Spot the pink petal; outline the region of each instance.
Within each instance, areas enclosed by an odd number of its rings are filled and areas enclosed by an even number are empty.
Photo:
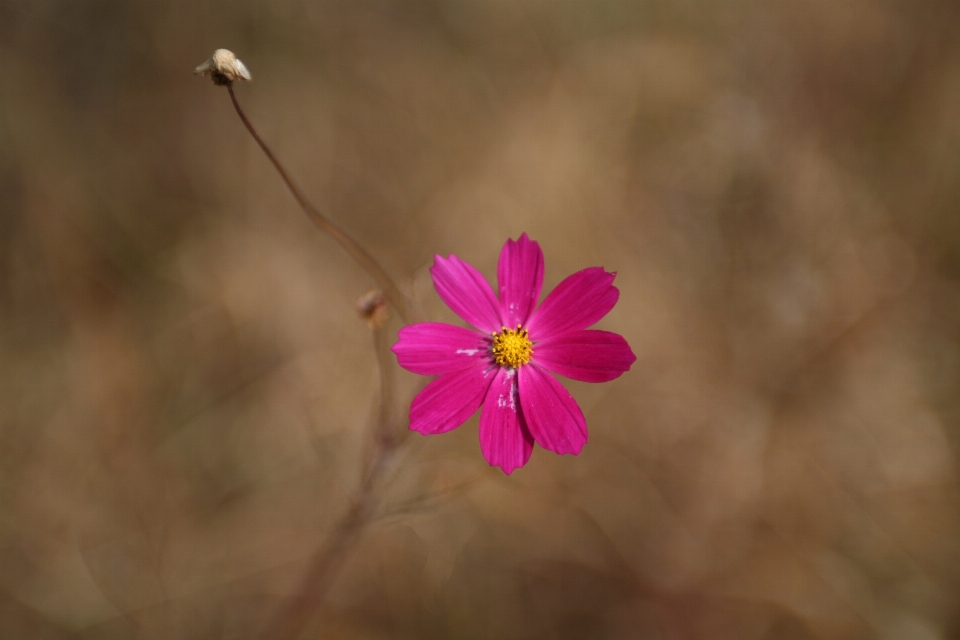
[[[577,456],[587,440],[587,428],[585,419],[577,403],[565,388],[550,374],[531,362],[519,368],[519,391],[523,415],[531,434],[536,442],[544,448],[559,454],[572,453]]]
[[[539,298],[543,282],[544,266],[543,253],[538,243],[530,240],[524,232],[517,241],[508,240],[503,247],[498,264],[498,278],[502,315],[505,325],[511,328],[526,323]]]
[[[500,315],[500,306],[490,286],[481,274],[469,264],[452,255],[447,260],[436,254],[434,266],[430,270],[438,294],[447,305],[464,320],[484,332],[491,333],[499,331],[503,325]]]
[[[615,379],[628,370],[636,358],[625,339],[616,333],[597,330],[581,330],[553,336],[537,343],[534,349],[534,361],[542,367],[567,378],[587,382],[603,382]]]
[[[442,323],[421,323],[402,328],[399,333],[399,341],[391,347],[400,365],[409,371],[423,375],[440,375],[462,370],[476,363],[476,358],[482,358],[490,351],[484,335],[472,330]]]
[[[410,428],[425,435],[441,433],[454,429],[464,423],[479,407],[497,369],[484,363],[479,363],[472,367],[442,376],[429,384],[413,399],[410,411]]]
[[[592,267],[573,274],[561,282],[544,300],[538,309],[532,315],[527,324],[531,338],[536,341],[543,340],[553,335],[587,328],[601,319],[613,308],[619,298],[619,290],[612,285],[616,274],[606,272],[602,267]]]
[[[486,460],[493,466],[498,466],[509,476],[513,470],[526,464],[530,457],[533,446],[533,439],[526,426],[520,407],[516,369],[501,368],[490,387],[483,402],[479,431],[481,450]]]

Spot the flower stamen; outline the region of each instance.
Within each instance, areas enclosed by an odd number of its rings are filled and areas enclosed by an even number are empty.
[[[527,329],[522,329],[519,323],[516,329],[509,329],[502,327],[500,332],[492,334],[493,338],[492,353],[498,365],[516,368],[529,362],[533,354],[533,342],[529,339]]]

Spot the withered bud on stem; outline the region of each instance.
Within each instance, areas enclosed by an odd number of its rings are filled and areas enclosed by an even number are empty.
[[[218,85],[231,85],[233,81],[240,79],[252,82],[252,76],[244,64],[230,50],[224,49],[217,49],[209,60],[196,67],[194,74],[210,75],[214,83]]]
[[[387,301],[384,295],[381,291],[374,289],[364,294],[357,299],[356,306],[357,311],[361,318],[367,321],[368,325],[372,328],[377,328],[383,324],[389,317],[389,313],[387,307]]]

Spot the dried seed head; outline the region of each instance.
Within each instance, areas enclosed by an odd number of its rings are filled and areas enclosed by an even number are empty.
[[[235,80],[240,79],[250,81],[252,80],[251,74],[242,62],[230,51],[226,49],[217,49],[209,60],[196,67],[194,73],[204,75],[210,75],[216,85],[229,85]]]
[[[387,307],[387,302],[382,292],[378,290],[371,290],[357,299],[356,306],[358,314],[365,320],[366,320],[371,328],[376,328],[380,326],[388,319],[389,315]]]

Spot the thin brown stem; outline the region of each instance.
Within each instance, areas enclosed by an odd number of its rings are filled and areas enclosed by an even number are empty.
[[[391,440],[396,439],[396,426],[393,419],[394,409],[394,379],[391,368],[391,352],[387,332],[380,326],[372,330],[373,346],[377,358],[380,388],[376,438],[378,440],[386,439]]]
[[[292,640],[297,638],[322,604],[333,582],[363,530],[377,511],[379,504],[378,489],[399,442],[391,416],[394,384],[390,369],[392,362],[384,328],[378,324],[372,324],[372,332],[380,379],[380,392],[377,423],[374,428],[372,453],[366,460],[361,471],[360,483],[347,510],[312,558],[295,594],[289,598],[271,620],[261,637],[265,640]]]
[[[335,225],[314,206],[292,180],[284,167],[259,135],[241,107],[236,97],[232,83],[226,83],[227,87],[236,112],[249,132],[276,169],[301,208],[320,229],[334,238],[374,280],[382,290],[405,324],[410,324],[410,319],[405,299],[392,279],[378,262],[358,243],[345,232]]]
[[[315,612],[322,604],[335,578],[376,507],[376,498],[372,483],[364,482],[347,511],[312,558],[296,593],[287,600],[270,622],[261,637],[265,640],[292,640],[298,637]],[[375,464],[378,470],[384,466],[382,461]]]

